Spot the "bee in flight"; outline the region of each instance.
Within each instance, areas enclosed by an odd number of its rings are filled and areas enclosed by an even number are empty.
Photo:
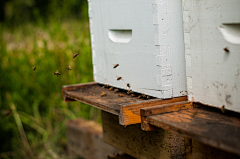
[[[228,48],[229,47],[225,47],[223,50],[228,53],[230,52]]]
[[[130,83],[128,83],[126,84],[129,89],[131,87],[130,84]]]
[[[101,96],[101,97],[106,96],[108,95],[106,93],[102,93]]]
[[[67,67],[69,71],[70,70],[72,69],[71,66],[68,65]]]
[[[119,65],[120,64],[114,64],[113,68],[117,68]]]
[[[55,73],[54,71],[54,75],[57,75],[58,78],[58,75],[62,75],[58,72],[58,69]]]
[[[122,77],[117,77],[117,81],[122,80],[123,80]]]
[[[36,66],[34,66],[33,68],[34,72],[36,70]]]
[[[73,58],[75,58],[80,54],[78,53],[77,53],[73,55]]]

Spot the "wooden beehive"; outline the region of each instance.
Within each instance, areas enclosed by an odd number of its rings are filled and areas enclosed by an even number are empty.
[[[183,33],[182,8],[182,1],[166,0],[107,0],[89,0],[89,12],[92,49],[94,72],[94,78],[96,82],[104,84],[109,84],[116,87],[127,89],[126,84],[129,83],[133,91],[161,98],[169,98],[183,96],[187,94],[186,89],[186,82],[185,59]],[[118,68],[113,68],[114,64],[119,64]],[[119,77],[123,78],[120,80],[115,80]]]
[[[219,107],[224,107],[228,109],[240,112],[240,0],[221,0],[223,1],[215,0],[208,1],[188,0],[183,0],[184,33],[186,58],[187,86],[190,101],[199,102],[208,105]]]

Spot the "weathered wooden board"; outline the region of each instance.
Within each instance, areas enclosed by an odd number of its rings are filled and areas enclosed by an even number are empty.
[[[146,122],[157,127],[163,128],[167,130],[173,130],[177,132],[190,138],[195,139],[201,142],[214,147],[233,153],[240,155],[240,119],[238,113],[229,112],[229,111],[222,114],[220,110],[212,108],[209,108],[205,106],[200,106],[202,107],[176,111],[178,112],[173,112],[156,115],[149,116],[145,118]],[[196,105],[199,106],[201,105]]]
[[[121,151],[111,146],[103,141],[102,129],[101,125],[93,121],[89,121],[82,119],[76,119],[72,120],[67,121],[67,138],[68,142],[67,145],[70,159],[71,158],[76,158],[79,156],[88,159],[107,159],[108,155],[110,154],[114,154],[121,153]]]
[[[185,158],[185,140],[182,136],[177,133],[171,131],[160,129],[153,131],[148,132],[141,130],[141,125],[137,124],[124,127],[118,124],[118,117],[109,113],[102,111],[103,135],[104,141],[115,147],[132,156],[139,159],[163,159],[176,158],[180,159],[181,158]]]
[[[146,100],[142,98],[138,99],[136,94],[136,97],[132,97],[124,90],[119,90],[119,92],[109,91],[109,88],[102,88],[103,85],[100,85],[96,83],[85,83],[87,84],[82,84],[66,86],[63,86],[62,90],[63,92],[63,100],[68,99],[69,102],[70,98],[72,100],[80,101],[98,108],[100,109],[111,113],[117,115],[120,113],[118,105],[120,104],[124,104],[126,105],[134,103],[151,102],[158,101],[161,99],[152,99]],[[102,97],[101,94],[102,94],[104,93],[107,95]],[[123,97],[119,97],[119,93],[123,95]]]
[[[213,0],[209,1],[189,0],[183,0],[183,12],[184,30],[186,67],[187,77],[187,86],[189,98],[190,101],[200,102],[204,104],[219,107],[223,105],[228,109],[240,112],[240,37],[240,4],[239,0]]]
[[[120,88],[118,92],[110,91],[109,92],[109,88],[102,88],[102,85],[100,85],[96,83],[89,83],[85,84],[82,84],[66,86],[63,86],[62,90],[63,96],[63,100],[68,101],[76,100],[82,102],[86,103],[93,106],[116,115],[119,115],[119,123],[122,125],[129,125],[139,123],[141,123],[140,110],[140,108],[169,103],[172,103],[180,101],[185,101],[187,100],[187,96],[169,99],[165,99],[149,98],[151,99],[138,98],[139,94],[133,93],[137,96],[133,97],[132,98],[129,94],[128,95],[126,90],[121,89]],[[106,94],[106,96],[101,96],[102,92]],[[123,97],[119,97],[119,93],[123,95]]]
[[[149,107],[141,108],[140,112],[141,116],[141,126],[142,130],[147,131],[151,131],[156,129],[158,127],[152,126],[152,125],[148,123],[147,118],[149,116],[161,114],[166,113],[178,111],[186,109],[193,108],[193,103],[188,102],[186,101],[182,101],[184,102],[179,102],[171,103],[160,105]]]
[[[110,84],[114,86],[126,89],[126,83],[130,83],[132,90],[152,96],[160,98],[169,98],[183,96],[187,95],[186,91],[185,60],[183,33],[182,8],[181,1],[171,0],[115,0],[89,0],[89,16],[91,37],[94,74],[95,81],[104,84]],[[119,64],[118,68],[113,68],[114,64]],[[116,80],[120,75],[124,80]]]

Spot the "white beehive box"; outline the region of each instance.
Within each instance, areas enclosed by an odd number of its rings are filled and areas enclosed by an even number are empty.
[[[126,84],[130,83],[132,90],[141,93],[161,98],[171,98],[186,95],[186,76],[185,59],[183,33],[182,6],[182,2],[174,0],[89,0],[89,11],[90,27],[92,46],[93,63],[94,69],[94,78],[96,82],[110,85],[126,89]],[[124,79],[117,82],[116,78],[120,76]],[[120,64],[117,68],[113,69],[114,64]]]
[[[213,0],[209,1],[189,0],[183,0],[183,9],[184,31],[185,47],[186,57],[187,87],[189,95],[189,100],[213,106],[220,107],[224,106],[228,109],[240,112],[240,0]],[[227,47],[229,53],[223,49]]]

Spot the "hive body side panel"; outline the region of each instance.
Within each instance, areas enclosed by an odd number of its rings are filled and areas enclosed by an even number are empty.
[[[186,0],[183,3],[184,34],[187,81],[187,85],[189,100],[218,107],[226,106],[225,108],[236,111],[240,111],[240,45],[236,39],[231,37],[237,37],[240,30],[240,22],[238,18],[231,16],[236,15],[240,16],[240,11],[233,5],[240,4],[238,0],[225,1],[225,0],[220,1],[216,0],[208,1]],[[226,3],[228,8],[232,6],[231,12],[226,12]],[[228,31],[228,35],[224,33]]]
[[[130,1],[126,0],[89,0],[89,15],[91,36],[93,60],[94,72],[94,78],[96,82],[107,84],[125,89],[127,83],[130,83],[132,90],[138,92],[161,98],[171,98],[186,95],[186,89],[184,47],[183,34],[182,11],[181,2],[162,0],[164,1],[134,0]],[[119,64],[118,68],[113,68],[114,64]],[[116,81],[117,77],[122,77],[122,80]]]

